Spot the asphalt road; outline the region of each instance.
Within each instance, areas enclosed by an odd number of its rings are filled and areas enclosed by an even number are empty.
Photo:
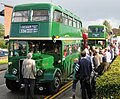
[[[0,99],[24,99],[24,89],[22,89],[19,91],[15,92],[11,92],[6,86],[4,76],[6,70],[2,70],[1,72],[0,70]],[[72,99],[72,91],[71,87],[66,90],[67,91],[61,92],[60,96],[59,94],[56,98],[53,99]],[[76,99],[81,99],[80,85],[78,81],[76,89]],[[41,95],[40,93],[36,93],[36,95],[35,93],[36,99],[44,99],[45,95]],[[3,65],[0,65],[0,68],[3,68],[7,67],[7,64]],[[54,98],[49,98],[52,99]]]
[[[4,73],[5,75],[5,69],[4,71],[0,71],[0,86],[4,84],[5,84]]]
[[[24,99],[24,89],[19,90],[21,91],[11,92],[6,86],[4,76],[6,70],[2,70],[4,71],[0,71],[0,99]],[[66,91],[61,93],[60,95],[55,98],[56,99],[71,99],[72,98],[72,94],[71,87],[70,88],[66,90]],[[45,95],[41,95],[40,93],[36,93],[36,95],[35,93],[36,99],[44,99]],[[76,91],[78,92],[77,95],[78,98],[75,99],[81,99],[79,98],[80,96],[80,91]],[[8,65],[2,65],[3,67]],[[79,87],[76,88],[79,90]],[[0,66],[1,68],[1,64]]]
[[[4,75],[8,66],[7,64],[2,64],[4,65],[0,65],[0,99],[24,99],[24,89],[22,89],[19,91],[15,92],[11,92],[6,86],[5,82]],[[36,99],[44,99],[45,95],[41,95],[37,93],[34,95],[36,95]]]
[[[72,87],[71,87],[68,89],[60,95],[56,98],[58,99],[73,99],[72,96]],[[76,98],[74,99],[83,99],[81,98],[80,85],[78,81],[76,89]]]
[[[13,92],[9,90],[6,86],[4,76],[6,70],[2,70],[1,72],[0,70],[0,99],[24,99],[24,89],[18,90],[20,91]],[[39,94],[35,94],[36,98],[37,99],[44,99],[45,96]],[[8,65],[2,65],[3,67]],[[1,68],[1,64],[0,66]]]

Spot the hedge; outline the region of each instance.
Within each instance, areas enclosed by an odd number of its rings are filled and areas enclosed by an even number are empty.
[[[108,99],[120,99],[120,56],[118,56],[112,63],[107,71],[101,76],[97,78],[96,82],[96,86],[97,98],[100,99],[102,98],[105,99],[103,98]]]

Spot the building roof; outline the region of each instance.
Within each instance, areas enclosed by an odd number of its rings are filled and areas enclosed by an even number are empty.
[[[1,11],[0,12],[0,16],[4,16],[4,10],[3,10]]]

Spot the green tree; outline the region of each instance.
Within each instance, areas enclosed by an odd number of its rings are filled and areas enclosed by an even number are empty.
[[[0,22],[0,38],[3,38],[4,36],[4,31],[5,33],[4,28],[4,24],[3,26]]]
[[[112,32],[112,27],[110,23],[106,20],[103,22],[103,26],[104,24],[107,28],[107,32],[110,33]]]
[[[5,45],[4,34],[5,30],[4,29],[4,25],[0,23],[0,48],[7,48],[7,45]]]
[[[0,48],[7,48],[7,45],[6,45],[4,40],[0,40]]]

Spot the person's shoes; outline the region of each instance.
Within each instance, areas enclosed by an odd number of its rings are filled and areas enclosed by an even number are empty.
[[[34,97],[30,97],[30,99],[37,99],[35,96]]]
[[[25,99],[30,99],[27,97],[25,97]]]
[[[75,94],[73,94],[72,97],[72,99],[76,99]]]
[[[96,91],[94,91],[92,92],[93,96],[96,96]]]

